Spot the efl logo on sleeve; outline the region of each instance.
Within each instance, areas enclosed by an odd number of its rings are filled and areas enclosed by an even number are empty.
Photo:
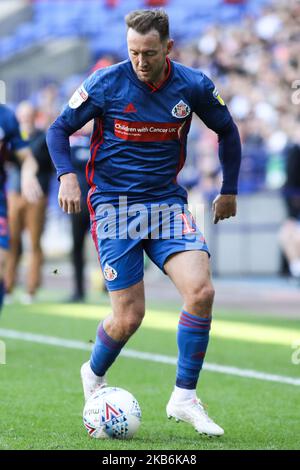
[[[88,99],[88,94],[83,85],[81,85],[75,92],[72,96],[69,101],[69,104],[70,108],[75,109],[76,109],[84,102]]]

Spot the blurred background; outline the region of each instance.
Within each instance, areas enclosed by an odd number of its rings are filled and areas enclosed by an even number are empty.
[[[175,41],[172,59],[201,70],[212,78],[229,108],[240,130],[243,148],[243,156],[240,176],[238,214],[236,218],[212,226],[211,202],[219,191],[221,181],[216,136],[195,117],[190,132],[187,162],[180,175],[179,182],[189,190],[191,206],[203,203],[205,208],[204,230],[212,255],[212,266],[217,285],[217,302],[223,306],[238,307],[246,304],[253,309],[266,305],[266,310],[281,313],[283,306],[298,315],[300,309],[300,134],[299,129],[300,97],[297,89],[300,85],[300,1],[274,0],[6,0],[0,0],[0,98],[18,113],[19,104],[25,101],[34,109],[34,128],[44,131],[57,116],[76,88],[93,71],[127,58],[124,16],[131,10],[141,8],[164,7],[170,15],[171,34]],[[43,287],[74,291],[74,300],[85,300],[86,294],[102,292],[102,282],[94,247],[88,235],[85,241],[86,270],[77,266],[77,277],[84,277],[81,295],[76,288],[76,260],[72,262],[74,239],[70,217],[61,212],[57,204],[58,184],[53,171],[49,177],[49,192],[47,200],[45,228],[42,237],[42,249],[45,262],[43,268]],[[145,260],[149,294],[155,294],[162,281],[168,283],[167,278]],[[22,290],[27,266],[28,236],[25,230],[22,237],[20,272],[15,282]],[[88,151],[88,141],[82,139],[87,133],[74,138],[73,146],[79,149],[83,161]],[[9,191],[13,191],[13,162],[7,165]],[[159,295],[177,298],[173,289],[160,290]],[[37,289],[26,300],[32,301]],[[22,112],[19,118],[22,128]]]

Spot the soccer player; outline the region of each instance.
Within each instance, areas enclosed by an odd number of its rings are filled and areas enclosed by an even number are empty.
[[[187,192],[176,183],[176,176],[184,164],[187,138],[193,111],[197,114],[207,126],[219,135],[219,155],[223,172],[223,183],[220,193],[213,202],[214,222],[235,216],[237,185],[241,154],[239,134],[227,108],[211,80],[201,72],[172,61],[168,57],[174,42],[169,36],[168,15],[162,10],[137,10],[126,16],[129,60],[97,71],[85,81],[70,99],[69,104],[48,131],[48,146],[60,180],[59,203],[64,212],[73,213],[80,210],[80,190],[74,170],[70,162],[69,136],[91,119],[95,118],[94,131],[91,141],[91,154],[86,173],[90,187],[88,201],[91,217],[91,229],[111,300],[112,312],[98,327],[96,341],[89,361],[82,366],[81,370],[85,399],[97,388],[106,384],[105,374],[127,341],[141,324],[145,311],[143,275],[143,250],[171,279],[184,299],[179,321],[177,339],[179,353],[175,387],[167,406],[167,416],[190,423],[198,432],[214,436],[223,435],[223,429],[211,420],[195,392],[208,343],[214,293],[210,272],[208,248],[202,235],[184,206],[187,202]],[[166,208],[175,206],[181,210],[170,210],[170,236],[166,235],[163,225],[164,212],[158,222],[152,224],[152,216],[156,214],[157,204],[162,204]],[[128,208],[124,209],[123,199],[127,200]],[[178,236],[178,225],[182,236]]]
[[[21,183],[22,193],[27,200],[32,203],[37,202],[43,193],[36,176],[38,167],[28,143],[21,138],[18,122],[14,113],[6,106],[0,103],[0,310],[3,304],[4,288],[4,275],[6,267],[7,253],[9,246],[9,238],[7,216],[7,204],[5,190],[5,176],[4,165],[7,154],[11,150],[22,164]]]

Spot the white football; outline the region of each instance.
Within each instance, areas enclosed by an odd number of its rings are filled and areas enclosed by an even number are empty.
[[[132,394],[123,389],[115,387],[103,387],[95,391],[86,402],[83,412],[83,423],[89,435],[94,438],[111,438],[124,439],[131,438],[139,428],[141,420],[141,410],[138,402]]]

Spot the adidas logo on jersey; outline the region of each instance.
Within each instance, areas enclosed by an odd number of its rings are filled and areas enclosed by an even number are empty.
[[[132,103],[130,103],[125,107],[124,112],[125,113],[133,113],[137,112],[136,108],[135,107]]]

